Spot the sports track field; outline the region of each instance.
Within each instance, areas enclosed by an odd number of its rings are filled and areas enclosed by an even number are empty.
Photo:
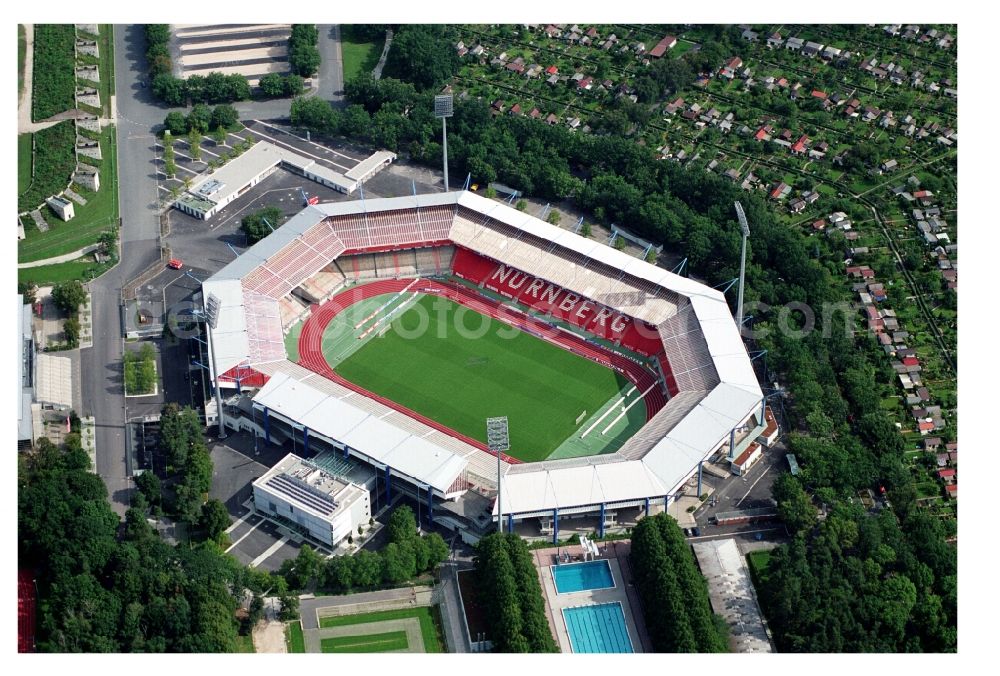
[[[583,412],[596,410],[630,383],[612,370],[439,296],[423,296],[391,322],[393,328],[381,337],[374,337],[335,368],[343,377],[433,419],[467,436],[485,441],[485,418],[506,414],[510,423],[511,455],[526,462],[541,461],[550,455],[578,426],[576,420]]]

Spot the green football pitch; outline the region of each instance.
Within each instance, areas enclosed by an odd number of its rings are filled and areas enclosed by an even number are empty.
[[[632,384],[612,370],[451,301],[434,296],[423,296],[393,321],[391,331],[370,340],[334,368],[347,379],[375,393],[391,399],[464,435],[485,442],[485,418],[506,415],[510,425],[511,456],[527,462],[543,461],[587,421],[576,422],[579,417],[588,418]],[[644,417],[645,410],[642,405],[633,408]],[[326,356],[333,363],[337,362],[332,353]]]
[[[369,653],[405,650],[409,648],[406,631],[394,631],[374,634],[328,638],[321,639],[321,653]]]

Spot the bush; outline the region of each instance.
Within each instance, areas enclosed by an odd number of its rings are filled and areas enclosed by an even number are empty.
[[[251,245],[264,238],[272,232],[272,228],[276,229],[279,225],[283,215],[280,209],[276,207],[267,207],[242,218],[241,229],[246,235],[248,244]]]
[[[127,350],[123,356],[123,374],[126,391],[130,395],[152,393],[156,382],[155,352],[151,344],[145,342],[138,353]]]
[[[210,120],[210,124],[212,128],[222,127],[228,130],[234,130],[239,128],[239,115],[236,109],[229,105],[217,105],[212,111]]]
[[[59,113],[74,108],[75,82],[75,28],[73,24],[34,24],[34,34],[32,88],[32,116],[35,121],[41,121]]]

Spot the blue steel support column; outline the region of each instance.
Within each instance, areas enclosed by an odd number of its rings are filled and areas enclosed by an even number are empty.
[[[554,544],[558,542],[558,508],[554,508],[553,513],[553,542]]]
[[[513,534],[514,530],[514,521],[513,516],[512,514],[508,514],[508,532]]]
[[[650,508],[650,498],[646,496],[645,501],[645,511],[644,516],[649,516]]]
[[[429,524],[433,524],[433,495],[430,487],[428,484],[427,489],[427,520]]]
[[[601,503],[600,508],[600,519],[598,532],[598,536],[603,538],[605,529],[605,503]]]
[[[697,495],[700,499],[702,492],[702,472],[703,460],[698,465],[697,493]]]
[[[266,406],[263,409],[263,420],[265,440],[269,445],[271,442],[270,432],[269,425],[269,410]]]
[[[387,504],[391,499],[391,478],[390,467],[386,464],[385,471],[385,481],[386,485],[385,490]]]
[[[730,432],[729,449],[728,458],[731,460],[736,457],[735,450],[735,439],[736,429],[737,428],[733,427]]]
[[[766,397],[762,397],[759,421],[760,424],[764,424],[765,420],[766,412]]]
[[[309,427],[303,427],[303,435],[304,455],[309,455]]]
[[[345,444],[343,449],[344,453],[344,459],[348,459],[349,457],[349,447]]]

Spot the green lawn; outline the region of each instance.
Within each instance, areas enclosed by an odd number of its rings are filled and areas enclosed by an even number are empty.
[[[86,205],[74,205],[75,217],[66,223],[48,213],[49,231],[42,234],[32,227],[26,238],[18,244],[18,263],[44,259],[65,254],[95,243],[103,232],[115,226],[118,220],[118,200],[115,177],[117,172],[117,162],[114,125],[102,130],[100,140],[103,156],[100,173],[101,187],[100,192],[79,191],[87,201]]]
[[[19,195],[25,192],[31,184],[32,176],[32,133],[18,134],[18,193]]]
[[[325,628],[363,624],[382,621],[415,617],[419,620],[425,651],[429,653],[443,653],[443,637],[440,620],[436,606],[420,607],[353,615],[320,618],[320,628]]]
[[[628,381],[607,368],[454,303],[434,296],[424,296],[393,322],[393,330],[380,338],[373,338],[336,368],[342,376],[369,390],[386,397],[470,437],[486,442],[485,418],[506,414],[510,424],[511,455],[527,462],[544,459],[577,429],[576,419],[583,411],[593,412],[618,393]],[[468,328],[460,333],[459,324]]]
[[[300,621],[290,622],[286,627],[286,642],[289,653],[305,653],[305,647],[303,631]]]
[[[343,76],[346,83],[362,73],[370,73],[377,64],[384,45],[384,40],[373,42],[366,42],[352,35],[349,27],[343,27],[341,44],[343,64]]]
[[[256,652],[254,647],[251,635],[237,636],[237,644],[238,648],[237,652],[242,653],[254,653]]]
[[[91,260],[89,261],[72,261],[53,265],[31,268],[18,269],[18,282],[32,282],[39,286],[77,279],[84,279],[86,271],[97,265]]]
[[[746,557],[753,584],[759,589],[762,581],[766,576],[767,569],[771,555],[770,550],[756,550],[748,553]]]
[[[374,653],[401,650],[406,650],[409,646],[405,630],[355,636],[347,636],[321,639],[321,653]]]

